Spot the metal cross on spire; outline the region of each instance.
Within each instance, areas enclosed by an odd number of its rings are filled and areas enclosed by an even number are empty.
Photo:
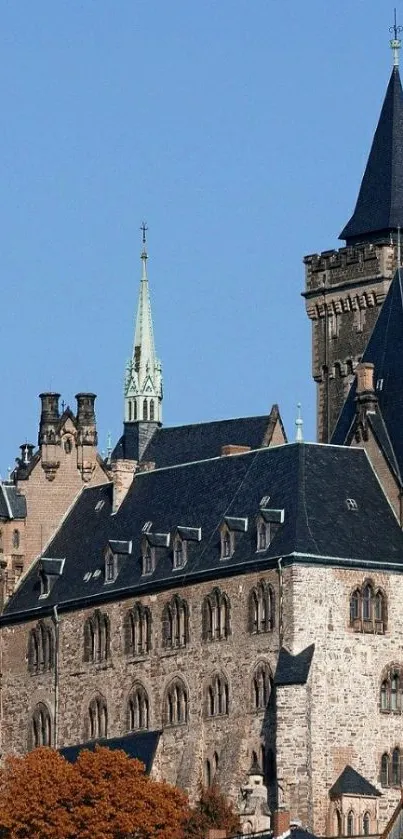
[[[146,274],[146,262],[148,258],[147,250],[146,245],[147,244],[146,239],[146,235],[148,228],[145,222],[143,221],[140,227],[140,230],[142,234],[142,241],[143,247],[141,255],[141,258],[143,262],[143,278]]]
[[[394,25],[389,29],[390,33],[394,36],[390,41],[390,46],[393,52],[393,66],[398,67],[399,65],[399,51],[401,47],[401,39],[397,36],[403,31],[403,27],[397,25],[397,18],[396,7],[394,10]]]

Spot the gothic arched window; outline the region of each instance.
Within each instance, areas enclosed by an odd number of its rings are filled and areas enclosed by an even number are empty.
[[[52,624],[41,620],[29,633],[27,657],[28,659],[28,668],[31,673],[37,673],[53,669],[54,663],[54,632]]]
[[[37,748],[43,746],[51,746],[52,742],[52,724],[49,710],[44,703],[39,703],[35,708],[32,717],[30,738],[31,748]]]
[[[154,421],[155,413],[154,400],[150,400],[150,421]]]
[[[202,612],[203,639],[207,641],[220,640],[227,638],[230,634],[230,601],[226,594],[216,587],[203,601]]]
[[[264,661],[256,667],[253,677],[252,694],[253,708],[256,710],[265,710],[268,703],[271,691],[271,674],[269,666]]]
[[[149,702],[147,693],[144,687],[140,684],[137,684],[133,690],[129,699],[128,706],[128,727],[130,731],[141,730],[149,729]]]
[[[350,595],[350,624],[355,631],[366,632],[384,633],[387,625],[387,601],[386,596],[381,589],[375,589],[371,581],[367,581],[361,587],[357,587]]]
[[[397,746],[392,752],[391,771],[391,784],[394,786],[400,786],[400,751]]]
[[[148,408],[147,399],[144,399],[143,402],[143,420],[147,421],[148,419]]]
[[[369,583],[364,586],[362,594],[362,615],[364,621],[372,621],[373,590],[372,587]]]
[[[130,400],[128,403],[128,421],[131,422],[132,420],[132,403]]]
[[[394,666],[392,666],[387,675],[382,681],[380,691],[380,709],[385,712],[400,713],[403,709],[403,668]]]
[[[255,634],[272,631],[275,625],[275,605],[274,592],[271,586],[264,581],[260,581],[256,587],[251,590],[249,597],[249,628],[251,633]]]
[[[164,705],[164,720],[166,725],[172,726],[187,723],[188,719],[188,694],[184,683],[182,679],[178,677],[171,682],[166,691]]]
[[[99,695],[94,697],[89,706],[88,715],[88,739],[93,740],[107,737],[108,719],[106,699]]]
[[[367,837],[370,833],[370,813],[366,812],[363,817],[363,834]]]
[[[351,837],[352,836],[354,835],[354,814],[352,810],[350,810],[347,816],[347,836]]]
[[[228,683],[225,677],[220,674],[215,674],[212,678],[207,688],[206,697],[206,716],[210,717],[215,716],[228,714],[229,706],[229,692]]]
[[[90,662],[96,663],[106,661],[110,658],[110,625],[108,615],[97,609],[92,616],[87,619],[84,625],[84,660]]]
[[[124,645],[125,653],[131,655],[145,655],[151,650],[151,632],[152,622],[150,609],[142,604],[141,602],[137,602],[125,615],[124,624]]]
[[[165,604],[162,616],[162,643],[165,648],[174,648],[185,647],[189,642],[189,608],[186,600],[175,594],[169,602]]]
[[[388,753],[383,753],[381,760],[381,772],[380,777],[381,785],[386,787],[389,786],[390,778],[390,759]]]
[[[14,529],[13,531],[12,540],[12,545],[13,549],[18,549],[20,546],[20,533],[18,529]]]

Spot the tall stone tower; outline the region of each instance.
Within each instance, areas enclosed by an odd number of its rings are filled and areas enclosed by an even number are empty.
[[[161,423],[162,419],[162,381],[161,362],[156,358],[147,271],[146,228],[144,223],[142,227],[143,241],[143,249],[141,254],[142,272],[136,321],[133,351],[132,356],[127,365],[126,372],[124,395],[124,423],[142,422]]]
[[[346,247],[306,256],[304,260],[306,271],[306,284],[304,294],[307,313],[312,322],[312,373],[317,386],[317,435],[320,442],[329,441],[354,377],[354,372],[362,356],[388,290],[397,265],[398,242],[403,224],[403,94],[399,71],[399,51],[401,44],[396,25],[393,39],[390,43],[393,53],[393,67],[353,215],[338,237],[346,242]]]

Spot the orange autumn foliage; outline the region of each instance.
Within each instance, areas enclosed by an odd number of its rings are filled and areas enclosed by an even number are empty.
[[[210,787],[200,787],[200,799],[192,810],[186,825],[185,836],[189,839],[205,839],[210,829],[216,829],[225,830],[227,836],[234,836],[241,832],[241,828],[239,818],[232,805],[227,800],[216,784],[215,783]]]
[[[71,765],[58,753],[48,748],[37,749],[22,757],[8,757],[0,775],[0,838],[5,839],[127,839],[132,836],[138,839],[186,839],[183,827],[189,816],[186,796],[177,789],[165,783],[152,780],[144,773],[143,765],[139,761],[130,759],[123,751],[114,751],[97,746],[95,752],[82,751],[75,764]]]

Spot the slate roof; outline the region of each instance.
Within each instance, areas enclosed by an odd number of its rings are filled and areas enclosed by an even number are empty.
[[[27,619],[28,615],[48,614],[56,603],[63,610],[180,586],[202,580],[212,580],[276,566],[278,556],[286,562],[332,563],[367,568],[374,562],[403,571],[403,534],[381,489],[364,450],[326,445],[296,443],[174,467],[137,474],[119,510],[112,515],[112,484],[84,488],[44,554],[52,559],[65,558],[63,573],[55,581],[47,598],[41,600],[37,563],[29,570],[6,606],[0,624]],[[201,528],[201,541],[187,542],[187,564],[181,569],[173,569],[172,547],[159,547],[154,572],[142,577],[142,529],[146,522],[152,522],[152,531],[172,534],[178,525]],[[274,509],[284,509],[284,523],[279,525],[268,549],[256,551],[256,521],[261,501],[268,495]],[[228,559],[220,559],[220,526],[225,515],[248,518],[248,531],[235,533],[235,553]],[[132,540],[132,554],[118,558],[118,573],[114,582],[104,582],[105,553],[109,542],[117,539]],[[358,510],[350,511],[346,503],[346,498],[356,498]]]
[[[0,481],[0,519],[12,520],[13,519],[24,519],[26,516],[26,500],[24,496],[18,493],[17,487],[11,484],[5,484]]]
[[[314,653],[315,645],[313,644],[296,655],[292,655],[289,651],[284,648],[280,649],[274,680],[275,686],[298,685],[305,684],[308,678],[312,659]]]
[[[148,423],[125,423],[124,433],[118,442],[112,454],[112,460],[121,458],[154,462],[158,468],[207,459],[219,456],[223,446],[231,444],[249,446],[253,450],[269,443],[277,419],[281,420],[277,404],[273,406],[269,415],[224,420],[173,427],[160,427],[156,424]],[[151,432],[151,440],[143,439],[147,432]]]
[[[353,215],[338,238],[346,240],[348,246],[361,241],[383,238],[391,231],[395,233],[398,226],[403,226],[403,94],[398,67],[394,67],[390,79],[360,189],[355,209]]]
[[[329,796],[332,798],[340,797],[342,795],[353,795],[365,797],[377,797],[381,796],[381,792],[369,782],[359,773],[350,766],[347,765],[335,783],[329,791]]]
[[[402,431],[403,407],[403,270],[399,269],[395,275],[364,353],[362,360],[374,364],[374,380],[377,385],[376,392],[378,399],[379,414],[369,415],[368,419],[392,469],[400,480],[403,475],[403,435]],[[356,381],[354,380],[332,436],[332,443],[343,444],[351,440],[355,416]]]
[[[149,774],[152,766],[159,740],[161,735],[161,731],[142,731],[118,737],[101,739],[66,747],[59,750],[62,756],[66,758],[70,763],[74,763],[82,750],[87,750],[94,751],[97,745],[104,746],[112,750],[123,750],[130,758],[136,758],[144,763],[146,773]]]

